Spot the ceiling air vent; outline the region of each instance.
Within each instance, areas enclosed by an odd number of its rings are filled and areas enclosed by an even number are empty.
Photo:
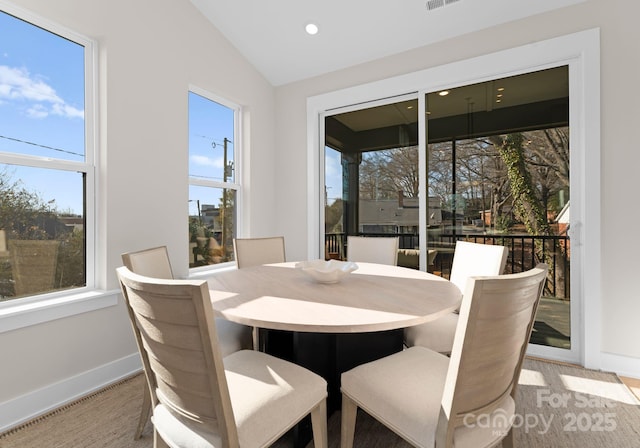
[[[426,4],[427,10],[429,11],[460,1],[461,0],[428,0]]]

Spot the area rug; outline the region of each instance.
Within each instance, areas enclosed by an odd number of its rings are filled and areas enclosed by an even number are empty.
[[[518,448],[560,447],[593,448],[640,448],[640,402],[615,374],[593,371],[569,365],[526,359],[517,396],[517,415],[514,432]],[[137,375],[81,400],[0,435],[0,448],[152,448],[152,430],[149,424],[140,440],[134,442],[133,437],[139,414],[144,377]],[[361,411],[357,418],[355,448],[406,448],[411,446]],[[328,423],[330,448],[339,448],[340,416],[338,411],[331,416]],[[289,448],[294,445],[288,435],[274,444],[274,448]],[[314,447],[311,442],[307,448]]]

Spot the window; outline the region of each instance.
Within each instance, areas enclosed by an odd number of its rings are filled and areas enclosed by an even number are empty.
[[[237,182],[236,165],[239,108],[226,102],[210,99],[211,94],[193,89],[189,93],[189,240],[190,268],[205,266],[233,261],[233,239],[236,235],[239,186]]]
[[[92,263],[88,259],[87,247],[92,247],[93,173],[93,128],[92,99],[93,46],[91,41],[48,24],[46,28],[36,24],[39,19],[27,21],[0,10],[0,302],[40,294],[85,287],[93,282]]]

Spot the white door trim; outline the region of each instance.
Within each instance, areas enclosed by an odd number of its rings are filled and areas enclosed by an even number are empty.
[[[569,65],[570,88],[571,196],[571,240],[572,258],[571,269],[572,349],[566,350],[530,345],[529,354],[578,363],[590,368],[600,369],[601,365],[601,299],[600,152],[600,44],[599,29],[592,29],[399,76],[307,98],[308,178],[308,253],[310,257],[320,258],[321,234],[321,205],[324,197],[320,177],[323,155],[321,144],[321,118],[329,110],[415,92],[431,92],[563,65]]]

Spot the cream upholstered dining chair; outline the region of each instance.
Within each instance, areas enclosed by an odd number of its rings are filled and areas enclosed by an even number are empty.
[[[284,237],[280,236],[275,237],[253,238],[235,238],[233,241],[236,264],[239,269],[264,264],[286,262],[285,251],[285,244]]]
[[[399,237],[375,237],[347,236],[347,260],[354,262],[366,262],[390,265],[396,265],[398,257]]]
[[[154,447],[190,448],[253,447],[268,447],[305,416],[310,413],[315,447],[327,448],[327,432],[326,409],[327,385],[325,380],[311,371],[284,360],[253,350],[241,350],[223,358],[216,331],[216,321],[206,280],[182,280],[160,279],[136,275],[123,265],[117,272],[142,360],[153,407]]]
[[[233,242],[235,259],[237,268],[240,269],[265,264],[286,262],[285,247],[285,241],[283,236],[274,236],[272,237],[244,238],[234,238]],[[253,348],[264,350],[267,338],[267,334],[254,327],[252,331]]]
[[[450,277],[450,281],[455,284],[463,293],[468,278],[472,276],[491,275],[498,275],[503,273],[508,253],[508,247],[497,245],[488,245],[462,241],[457,241],[455,248]],[[458,309],[438,319],[415,326],[409,327],[404,330],[404,336],[405,344],[410,347],[416,345],[423,346],[444,354],[450,354],[458,321]]]
[[[173,271],[171,266],[167,246],[160,246],[142,250],[124,253],[121,256],[123,263],[131,271],[140,275],[157,278],[170,279],[174,279]]]
[[[342,406],[341,448],[352,448],[358,406],[415,447],[430,447],[482,448],[495,447],[501,440],[505,448],[513,446],[512,426],[514,421],[516,388],[548,269],[546,265],[541,264],[524,273],[471,278],[467,283],[460,311],[459,324],[450,358],[442,354],[424,347],[415,346],[381,359],[357,367],[341,374]]]
[[[174,278],[166,245],[142,250],[125,253],[121,255],[123,263],[129,270],[140,275],[164,279]],[[244,349],[249,349],[253,347],[252,331],[250,327],[235,323],[222,318],[216,318],[216,329],[221,350],[223,357],[231,353]],[[139,439],[149,418],[151,411],[151,399],[148,388],[144,388],[143,400],[139,422],[133,439]]]

